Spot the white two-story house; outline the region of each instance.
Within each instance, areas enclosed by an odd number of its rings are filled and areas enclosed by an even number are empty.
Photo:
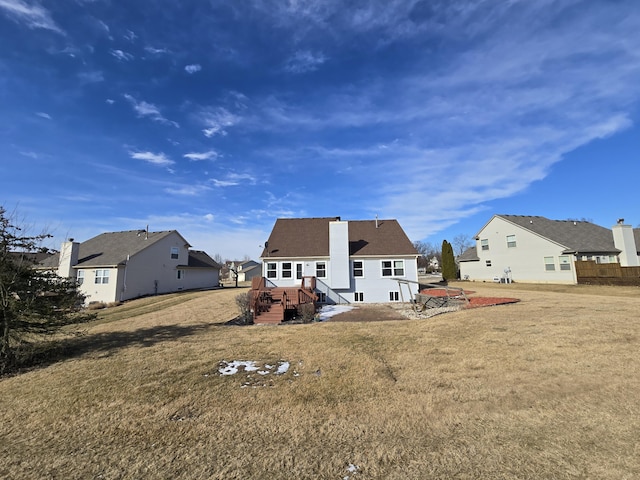
[[[220,266],[203,251],[191,250],[188,242],[176,230],[156,232],[132,230],[134,231],[110,232],[101,234],[81,243],[70,240],[62,244],[60,252],[41,262],[39,268],[54,270],[62,277],[78,279],[80,290],[86,297],[86,302],[108,302],[122,301],[143,296],[196,289],[217,287],[219,283]]]
[[[463,253],[458,259],[461,278],[474,281],[512,281],[542,283],[560,283],[573,284],[577,283],[575,260],[592,260],[598,263],[618,263],[622,266],[639,266],[640,262],[635,239],[639,236],[640,231],[624,224],[622,219],[610,229],[585,221],[563,220],[552,220],[539,216],[511,215],[494,215],[476,236],[476,245]]]
[[[357,302],[372,303],[393,302],[411,298],[417,291],[418,274],[417,269],[418,252],[396,220],[369,220],[345,221],[337,217],[325,218],[285,218],[277,220],[261,255],[262,273],[270,286],[283,287],[299,286],[304,278],[315,277],[316,292],[321,303],[348,303]],[[410,291],[410,285],[414,285],[414,290]]]

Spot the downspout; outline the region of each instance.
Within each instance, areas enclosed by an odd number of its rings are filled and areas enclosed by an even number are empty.
[[[130,257],[128,253],[127,258],[125,264],[123,279],[123,287],[120,294],[120,300],[118,301],[123,301],[123,297],[125,292],[126,292],[126,284],[127,268]]]

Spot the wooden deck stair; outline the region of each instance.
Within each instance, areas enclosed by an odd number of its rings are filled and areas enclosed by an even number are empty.
[[[264,278],[260,279],[254,278],[252,282],[252,288],[254,319],[254,324],[278,324],[284,321],[286,312],[297,309],[298,305],[313,303],[318,299],[312,289],[301,286],[291,287],[266,287]],[[315,281],[312,284],[315,289]]]

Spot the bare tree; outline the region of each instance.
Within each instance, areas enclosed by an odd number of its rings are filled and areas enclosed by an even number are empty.
[[[455,249],[456,256],[460,256],[464,251],[473,246],[473,242],[470,236],[466,234],[457,234],[453,240],[452,245]]]

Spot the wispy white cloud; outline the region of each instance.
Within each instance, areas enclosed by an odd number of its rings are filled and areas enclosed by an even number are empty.
[[[124,38],[130,42],[134,42],[138,37],[134,32],[130,30],[126,30],[126,31],[123,36]]]
[[[105,101],[107,104],[112,105],[115,103],[115,100],[111,99],[112,98],[107,98]]]
[[[168,157],[163,153],[155,153],[148,151],[130,151],[129,154],[133,159],[142,160],[155,165],[162,166],[166,166],[173,165],[175,162]]]
[[[52,118],[48,113],[42,112],[36,112],[35,115],[45,119],[51,120]]]
[[[320,53],[314,53],[305,50],[295,52],[293,56],[288,59],[284,67],[286,71],[297,74],[309,72],[316,70],[327,60],[324,54]]]
[[[131,104],[134,110],[138,115],[140,117],[147,117],[156,122],[166,125],[175,126],[173,127],[179,128],[179,124],[174,121],[166,119],[161,113],[156,105],[143,101],[139,101],[129,94],[123,94],[124,98]]]
[[[170,53],[169,49],[163,48],[156,48],[152,46],[145,46],[144,49],[147,52],[151,54],[156,55]]]
[[[204,126],[203,132],[205,136],[209,138],[218,135],[226,136],[227,132],[226,129],[239,123],[242,118],[222,107],[203,109],[198,116],[200,121]]]
[[[133,55],[129,53],[119,49],[113,49],[109,51],[112,56],[120,61],[130,61],[134,59]]]
[[[176,195],[187,196],[198,196],[208,191],[212,188],[206,185],[190,184],[174,187],[169,187],[165,189],[165,192]]]
[[[200,64],[189,64],[191,65],[186,65],[184,68],[187,73],[192,74],[193,74],[202,70],[202,68]]]
[[[4,12],[8,17],[17,22],[25,25],[29,28],[40,28],[50,30],[64,35],[65,33],[56,23],[53,19],[49,10],[43,7],[40,3],[36,1],[29,3],[22,0],[0,0],[0,11]]]
[[[213,178],[209,181],[216,187],[223,187],[236,186],[241,184],[250,185],[255,185],[257,181],[256,177],[250,174],[229,173],[222,179]]]
[[[32,151],[20,151],[19,153],[20,155],[34,159],[39,159],[40,157],[41,156],[37,153]]]
[[[193,161],[198,161],[214,159],[218,158],[220,156],[219,153],[213,150],[210,150],[205,152],[191,152],[183,155],[183,157]]]

